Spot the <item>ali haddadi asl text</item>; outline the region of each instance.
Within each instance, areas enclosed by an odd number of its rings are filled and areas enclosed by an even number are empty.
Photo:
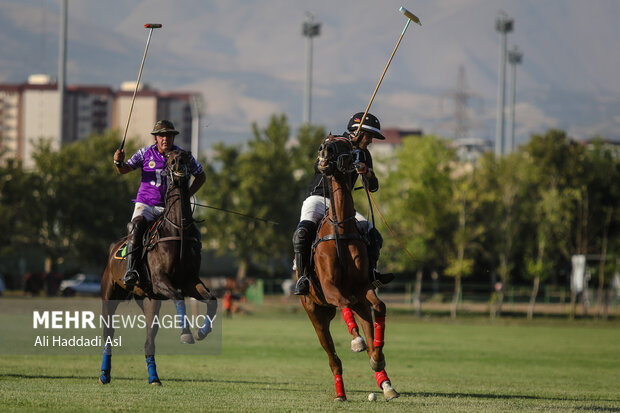
[[[91,338],[87,338],[83,336],[73,336],[69,338],[65,338],[61,336],[51,336],[44,335],[36,337],[34,344],[35,347],[102,347],[102,340],[101,336],[96,336]],[[114,339],[109,336],[104,344],[105,346],[118,347],[122,346],[122,337],[120,336]]]

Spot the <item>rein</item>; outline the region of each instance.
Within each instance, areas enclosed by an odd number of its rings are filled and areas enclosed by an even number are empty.
[[[345,223],[355,219],[355,213],[352,215],[341,220],[339,220],[334,201],[334,192],[332,182],[332,178],[323,174],[323,189],[325,205],[328,199],[325,193],[327,187],[329,194],[331,213],[332,217],[326,215],[326,221],[333,227],[333,233],[327,235],[315,241],[312,246],[313,250],[320,242],[334,240],[336,243],[337,254],[339,263],[342,269],[344,269],[340,240],[364,240],[362,236],[358,233],[339,233],[338,229],[343,228]],[[346,156],[350,156],[350,154],[342,154],[337,157],[336,161],[331,161],[332,165],[337,169],[344,174],[344,181],[339,189],[342,191],[350,190],[350,183],[347,175],[355,169],[345,168]],[[328,210],[326,204],[324,209]]]
[[[184,202],[182,193],[172,193],[173,190],[183,191],[183,188],[175,183],[171,178],[168,187],[166,191],[165,208],[163,216],[156,230],[156,234],[159,235],[163,225],[168,224],[179,232],[179,236],[171,236],[158,238],[151,244],[150,249],[154,248],[159,242],[180,241],[179,261],[183,260],[184,241],[199,242],[196,238],[187,239],[184,233],[190,226],[196,222],[191,216],[191,212],[189,218],[185,217],[184,205],[180,205],[181,211],[181,224],[174,222],[169,216],[174,205],[179,201]],[[185,178],[189,173],[188,168],[184,164],[182,172],[174,171],[168,165],[167,167],[169,177]],[[189,207],[189,197],[187,200]]]

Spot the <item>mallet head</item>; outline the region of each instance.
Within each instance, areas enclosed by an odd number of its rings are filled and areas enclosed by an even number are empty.
[[[421,26],[421,23],[418,17],[409,11],[405,8],[401,6],[400,9],[401,12],[408,18],[415,23],[416,23]]]
[[[148,28],[152,29],[157,28],[161,28],[162,26],[162,24],[152,23],[148,23],[144,25],[144,28]]]

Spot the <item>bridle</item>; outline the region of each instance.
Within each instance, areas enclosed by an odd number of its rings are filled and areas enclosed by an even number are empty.
[[[352,152],[353,148],[351,143],[347,138],[341,137],[334,137],[332,136],[324,141],[319,148],[318,153],[319,169],[325,176],[332,176],[333,174],[338,172],[344,175],[350,174],[355,171]],[[340,147],[344,142],[348,146],[346,151],[342,152]]]
[[[336,137],[330,136],[321,145],[319,149],[318,164],[318,169],[325,177],[330,178],[338,173],[342,179],[344,186],[341,190],[352,191],[351,182],[348,178],[350,174],[356,172],[354,162],[353,147],[349,139],[342,137]],[[330,205],[333,219],[328,216],[325,218],[333,228],[333,233],[327,235],[315,241],[312,247],[313,249],[321,242],[331,240],[336,240],[337,253],[340,265],[343,266],[340,240],[349,239],[363,240],[363,237],[358,233],[351,233],[339,234],[338,229],[343,227],[346,222],[356,219],[354,214],[339,221],[333,197],[332,179],[326,179],[329,193]],[[342,148],[344,142],[346,145],[346,149]]]
[[[166,160],[165,169],[169,179],[168,186],[166,191],[165,204],[166,205],[163,216],[158,227],[157,232],[161,229],[161,225],[165,222],[169,224],[181,233],[177,236],[170,236],[157,239],[152,246],[160,242],[169,241],[181,241],[180,252],[180,261],[183,257],[183,246],[185,238],[184,233],[195,222],[190,212],[189,217],[185,217],[183,213],[182,221],[180,225],[169,218],[169,214],[173,205],[177,202],[183,202],[182,193],[177,192],[173,192],[173,190],[189,183],[190,171],[185,152],[175,151],[167,155]],[[200,242],[199,240],[191,238],[190,241]],[[189,196],[186,201],[189,208]],[[184,204],[180,207],[184,210]]]

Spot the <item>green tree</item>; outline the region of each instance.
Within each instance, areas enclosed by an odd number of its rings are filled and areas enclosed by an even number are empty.
[[[261,129],[254,123],[252,127],[253,139],[248,142],[248,150],[244,152],[237,148],[230,148],[223,145],[216,146],[216,160],[221,163],[221,169],[213,174],[214,185],[206,185],[200,196],[205,199],[213,206],[229,209],[253,216],[265,218],[280,223],[276,225],[254,220],[247,220],[223,215],[219,212],[207,212],[208,225],[214,235],[221,239],[217,241],[219,251],[230,251],[238,261],[238,278],[244,278],[251,263],[261,265],[264,270],[271,274],[278,266],[281,270],[290,265],[291,235],[297,221],[298,210],[296,184],[293,174],[293,164],[290,151],[287,147],[289,128],[285,115],[273,115],[266,129]]]
[[[582,236],[587,237],[588,253],[600,256],[596,271],[598,284],[596,300],[599,315],[606,315],[607,297],[605,289],[612,277],[613,271],[607,268],[608,258],[608,251],[620,251],[619,233],[620,225],[620,157],[614,145],[607,144],[602,138],[598,137],[592,141],[585,153],[585,165],[583,179],[581,185],[584,208],[580,208],[580,212],[586,216],[586,225],[581,226],[586,234]]]
[[[516,264],[520,236],[523,226],[523,208],[528,197],[523,184],[523,170],[524,160],[521,153],[515,153],[499,158],[490,153],[481,158],[476,169],[476,196],[482,205],[476,218],[480,225],[486,229],[480,256],[479,268],[488,268],[497,274],[501,283],[492,295],[491,317],[500,316],[504,298],[504,291],[511,281]]]
[[[300,203],[306,197],[307,185],[309,185],[314,175],[314,171],[313,166],[317,158],[318,149],[322,142],[327,137],[324,127],[311,124],[304,124],[299,129],[297,135],[297,144],[291,148],[292,163],[295,177],[297,183],[296,187],[299,193],[299,199]]]
[[[117,176],[111,161],[112,155],[118,144],[118,136],[114,133],[109,133],[103,136],[92,136],[88,139],[64,146],[58,151],[54,151],[46,141],[40,141],[34,154],[35,166],[33,173],[37,178],[33,190],[35,210],[34,215],[35,230],[30,234],[30,244],[39,246],[45,252],[47,259],[46,270],[55,270],[59,264],[67,260],[75,260],[82,263],[99,262],[104,266],[110,242],[125,232],[125,225],[131,214],[132,206],[130,200],[135,192],[134,183],[129,179]]]
[[[579,191],[579,180],[584,171],[584,148],[570,141],[562,130],[550,130],[544,135],[532,135],[530,142],[523,148],[524,166],[526,173],[526,186],[531,199],[528,207],[531,212],[527,223],[536,237],[529,239],[526,276],[533,280],[532,295],[530,301],[530,312],[532,313],[540,282],[553,275],[553,271],[547,272],[542,270],[548,268],[547,264],[570,260],[572,252],[583,253],[585,246],[580,235],[581,229],[574,225],[583,194]],[[538,274],[531,270],[537,270]]]
[[[454,151],[448,148],[445,142],[436,136],[405,137],[402,147],[397,149],[394,161],[388,163],[389,167],[388,175],[376,196],[378,204],[382,206],[383,213],[389,220],[394,231],[415,258],[415,262],[404,252],[397,241],[392,237],[385,237],[382,262],[387,262],[390,269],[397,271],[414,271],[418,269],[429,271],[447,267],[446,246],[451,244],[458,217],[448,206],[454,198],[451,174],[455,159]]]
[[[532,320],[536,299],[540,284],[551,276],[553,269],[552,262],[545,257],[547,247],[554,244],[561,249],[563,244],[560,240],[571,235],[571,222],[574,212],[575,199],[579,196],[578,192],[572,189],[558,190],[556,187],[542,193],[535,207],[534,220],[537,228],[535,250],[534,254],[526,258],[527,277],[533,280],[532,290],[527,315],[528,319]],[[569,255],[568,250],[563,250],[566,259]]]
[[[481,206],[481,202],[475,189],[474,180],[474,171],[472,163],[460,163],[453,177],[453,199],[446,208],[458,217],[453,233],[451,243],[447,244],[447,266],[445,274],[454,278],[454,287],[451,311],[451,318],[456,319],[458,305],[461,297],[461,279],[467,277],[473,273],[474,265],[473,252],[480,247],[480,238],[484,231],[484,227],[475,220],[478,210]]]
[[[0,167],[0,214],[3,218],[0,222],[0,254],[6,254],[33,243],[34,234],[36,230],[36,216],[37,206],[35,201],[39,188],[37,176],[29,171],[24,170],[22,163],[14,159],[9,159],[6,163]]]

